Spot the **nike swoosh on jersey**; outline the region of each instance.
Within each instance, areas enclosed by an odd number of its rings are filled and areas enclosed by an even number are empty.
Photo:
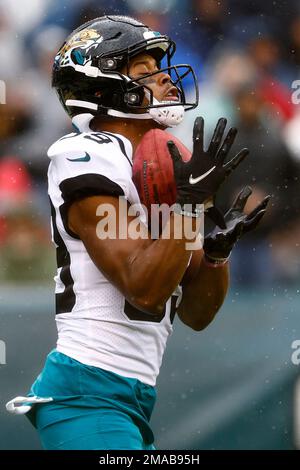
[[[189,182],[192,186],[193,185],[204,179],[206,177],[217,167],[215,166],[212,167],[212,168],[205,173],[199,176],[200,177],[193,178],[191,173],[189,178]]]
[[[86,162],[90,161],[91,158],[89,154],[86,151],[85,156],[73,159],[67,158],[69,161],[76,162]]]

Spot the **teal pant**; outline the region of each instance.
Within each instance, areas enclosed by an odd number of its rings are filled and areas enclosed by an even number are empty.
[[[136,379],[127,378],[106,370],[91,366],[85,365],[57,351],[53,350],[48,356],[43,370],[32,386],[29,395],[36,395],[42,397],[53,397],[53,402],[34,405],[32,409],[27,415],[39,434],[44,449],[53,450],[57,449],[68,450],[154,450],[154,438],[149,422],[156,398],[155,388],[143,383]]]
[[[146,444],[139,429],[128,415],[122,412],[115,410],[99,410],[94,413],[71,418],[48,425],[39,430],[39,434],[43,448],[49,450],[129,450],[152,450],[156,448],[151,444]]]

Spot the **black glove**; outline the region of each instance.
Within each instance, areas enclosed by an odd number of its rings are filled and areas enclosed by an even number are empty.
[[[270,196],[265,197],[263,200],[250,214],[246,215],[243,211],[247,201],[252,192],[251,188],[246,186],[239,194],[230,210],[226,213],[224,218],[226,223],[227,228],[224,230],[220,230],[216,227],[210,234],[205,237],[203,246],[204,252],[207,258],[212,261],[223,260],[229,257],[231,251],[235,243],[246,233],[256,228],[256,227],[266,211]]]
[[[214,198],[216,193],[221,185],[228,176],[248,154],[248,149],[243,149],[231,160],[224,164],[224,161],[230,150],[234,142],[237,132],[235,128],[230,129],[221,146],[222,140],[227,121],[225,118],[220,118],[217,124],[210,144],[207,151],[204,151],[203,144],[204,121],[202,117],[197,117],[194,124],[193,133],[193,152],[191,158],[188,162],[183,162],[179,151],[173,141],[168,141],[168,148],[173,161],[174,174],[177,190],[177,197],[176,202],[184,211],[184,205],[189,205],[193,208],[198,204],[205,204],[205,208],[212,220],[222,228],[226,228],[223,216],[216,208],[214,204]]]

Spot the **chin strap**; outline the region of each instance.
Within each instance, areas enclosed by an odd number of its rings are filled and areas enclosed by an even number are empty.
[[[151,119],[167,127],[175,127],[181,123],[184,117],[184,107],[180,104],[176,106],[173,105],[174,102],[167,102],[169,101],[160,102],[153,97],[153,104],[155,105],[166,104],[166,106],[155,108],[151,108],[145,113],[140,114],[136,113],[126,113],[112,109],[108,110],[107,114],[111,116],[118,117],[143,120],[141,119]],[[168,104],[172,104],[172,106],[168,106]]]
[[[183,105],[179,104],[174,106],[174,102],[170,101],[164,101],[160,102],[153,97],[153,105],[158,105],[163,103],[167,106],[156,108],[150,108],[148,112],[152,119],[159,123],[164,125],[167,127],[175,127],[183,121],[184,117],[185,110]],[[168,106],[168,104],[172,104],[173,106]]]

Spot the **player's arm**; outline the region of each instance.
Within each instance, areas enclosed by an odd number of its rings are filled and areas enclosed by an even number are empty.
[[[148,229],[144,226],[140,226],[144,233],[145,238],[134,239],[130,231],[130,224],[134,218],[127,215],[127,211],[119,210],[119,198],[110,196],[92,196],[74,202],[68,210],[68,227],[82,240],[90,257],[98,268],[123,294],[132,305],[148,313],[159,314],[163,312],[166,301],[172,294],[182,278],[189,262],[190,252],[185,249],[186,241],[194,241],[183,238],[178,240],[173,237],[177,224],[181,224],[182,215],[172,214],[167,225],[164,230],[171,230],[169,239],[161,238],[157,240],[151,240],[148,235]],[[116,222],[116,231],[110,237],[102,239],[100,225],[104,218],[112,228]],[[104,204],[109,204],[111,209],[110,214],[97,215],[97,209]],[[119,237],[119,225],[122,226],[122,231],[125,235],[124,239]],[[192,233],[186,235],[192,238]]]
[[[226,229],[220,229],[217,227],[205,238],[204,245],[204,249],[193,253],[192,264],[189,268],[191,272],[190,277],[188,269],[183,279],[183,296],[177,313],[182,321],[196,330],[202,330],[212,321],[222,304],[225,298],[229,284],[229,266],[228,259],[235,244],[243,235],[255,228],[265,213],[269,199],[269,195],[248,215],[242,212],[251,193],[251,188],[247,187],[242,190],[231,208],[225,215]]]
[[[229,285],[229,263],[227,262],[216,267],[206,262],[205,256],[203,250],[198,250],[193,253],[192,261],[194,266],[190,268],[193,273],[190,277],[184,276],[182,284],[183,293],[181,302],[177,311],[177,313],[182,322],[198,331],[203,330],[213,319],[225,300]]]

